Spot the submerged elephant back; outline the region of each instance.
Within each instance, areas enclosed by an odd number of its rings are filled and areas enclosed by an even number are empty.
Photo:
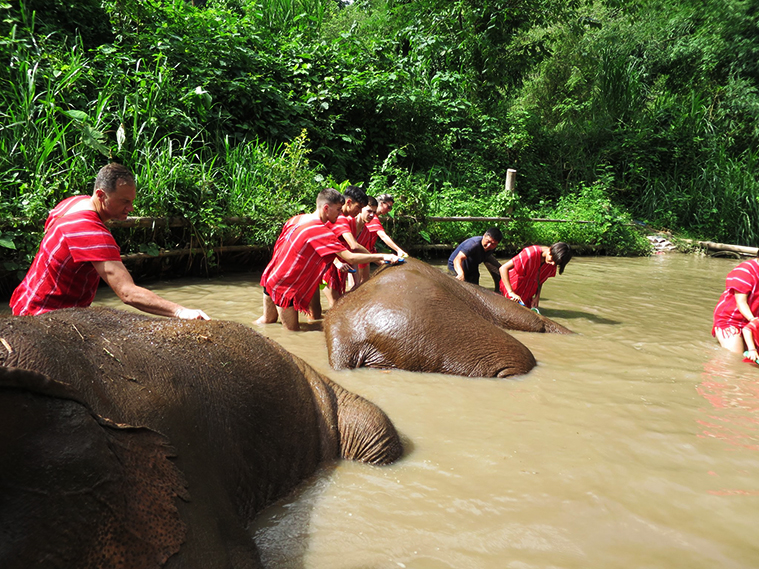
[[[571,334],[571,330],[508,299],[504,296],[471,283],[460,281],[426,263],[414,259],[410,261],[409,267],[420,274],[424,275],[431,281],[444,288],[450,295],[455,297],[470,309],[497,326],[510,330]]]
[[[472,308],[468,297],[455,292],[460,282],[419,261],[410,260],[405,264],[383,268],[357,289],[339,300],[325,318],[324,327],[330,362],[335,369],[362,367],[395,368],[421,372],[435,372],[476,377],[502,377],[527,373],[535,364],[535,359],[525,346]]]

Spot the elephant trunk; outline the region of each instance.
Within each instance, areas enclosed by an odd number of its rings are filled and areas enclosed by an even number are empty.
[[[393,424],[387,416],[380,408],[363,398],[342,388],[338,385],[330,382],[338,403],[337,408],[340,454],[343,458],[375,465],[383,465],[392,463],[402,456],[403,448],[398,434]]]
[[[387,415],[377,406],[365,399],[343,388],[315,370],[299,358],[293,356],[293,360],[310,383],[319,413],[319,428],[321,435],[322,459],[327,460],[337,457],[377,465],[390,464],[402,456],[403,447],[396,429]]]

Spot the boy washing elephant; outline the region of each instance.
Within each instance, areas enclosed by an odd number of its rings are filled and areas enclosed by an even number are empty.
[[[400,260],[396,255],[359,253],[348,250],[338,239],[334,232],[326,226],[327,222],[335,222],[342,210],[345,201],[343,195],[331,187],[320,192],[316,201],[316,211],[296,216],[286,222],[274,246],[271,260],[264,271],[260,283],[264,289],[263,304],[263,315],[254,323],[259,324],[276,323],[279,317],[287,330],[300,331],[298,312],[312,314],[310,304],[313,297],[319,294],[319,285],[326,270],[337,257],[347,264],[381,262],[396,263]]]

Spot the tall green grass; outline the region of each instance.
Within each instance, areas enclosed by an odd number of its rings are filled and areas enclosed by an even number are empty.
[[[652,224],[672,228],[688,228],[689,234],[718,241],[754,246],[759,242],[759,178],[759,151],[748,150],[738,159],[727,156],[719,147],[712,157],[704,162],[693,176],[660,175],[651,177],[634,205]]]

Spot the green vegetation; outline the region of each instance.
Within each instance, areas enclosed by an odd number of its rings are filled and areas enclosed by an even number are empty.
[[[759,5],[747,0],[550,0],[473,2],[469,0],[358,0],[348,5],[331,0],[77,0],[28,0],[0,7],[0,217],[10,221],[0,228],[0,249],[5,271],[23,271],[36,249],[40,227],[19,220],[44,218],[47,210],[67,195],[90,192],[95,172],[111,158],[132,167],[139,187],[136,215],[187,217],[193,224],[191,240],[205,245],[227,243],[272,244],[285,218],[312,208],[315,194],[323,187],[363,183],[372,194],[390,192],[397,198],[392,231],[403,242],[457,242],[490,224],[424,223],[428,216],[513,216],[517,221],[500,225],[513,245],[560,240],[596,247],[609,254],[645,254],[649,248],[631,220],[697,238],[755,246],[759,233],[759,148]],[[187,236],[165,231],[120,239],[126,252],[182,245]],[[515,196],[503,191],[507,168],[519,171]],[[528,217],[586,220],[595,223],[528,223]],[[251,216],[249,227],[225,227],[226,216]]]

